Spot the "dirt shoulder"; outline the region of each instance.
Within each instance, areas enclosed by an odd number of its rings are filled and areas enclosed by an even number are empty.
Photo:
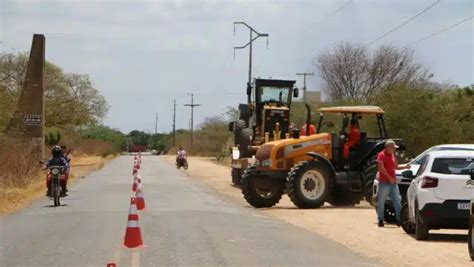
[[[25,207],[35,200],[45,195],[45,171],[41,171],[36,177],[32,177],[32,182],[22,187],[14,187],[0,188],[0,215],[13,212]],[[69,185],[74,183],[76,179],[82,177],[103,167],[107,161],[114,157],[103,158],[99,156],[79,155],[75,156],[71,156],[71,162],[72,162],[70,178],[68,184]]]
[[[418,241],[396,226],[388,225],[384,228],[378,228],[376,224],[376,216],[373,208],[366,203],[353,207],[334,207],[327,205],[319,209],[307,210],[297,209],[285,195],[276,207],[259,210],[264,214],[278,218],[287,222],[325,236],[349,248],[378,262],[384,266],[474,266],[469,258],[467,248],[467,230],[450,230],[430,231],[430,241]],[[213,159],[205,158],[191,157],[188,172],[190,177],[198,179],[216,189],[219,193],[231,197],[244,206],[250,207],[248,203],[244,200],[239,189],[231,185],[230,168],[219,164]],[[173,164],[174,156],[162,156],[165,160]]]

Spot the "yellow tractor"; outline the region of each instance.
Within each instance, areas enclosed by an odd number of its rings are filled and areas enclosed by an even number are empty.
[[[376,161],[376,156],[383,148],[388,136],[384,121],[384,110],[375,106],[345,106],[341,107],[328,107],[319,109],[320,115],[316,134],[301,137],[294,133],[292,138],[278,140],[262,144],[258,149],[255,156],[255,164],[246,169],[241,179],[241,189],[244,197],[248,203],[257,208],[270,207],[275,205],[280,200],[283,193],[287,193],[293,203],[300,208],[317,208],[327,202],[333,205],[351,205],[359,203],[364,197],[370,201],[372,194],[372,184],[377,172]],[[364,116],[375,116],[379,135],[374,137],[367,137],[367,133],[362,130],[360,132],[360,140],[357,146],[352,148],[348,156],[343,157],[343,148],[348,139],[348,135],[345,130],[349,125],[349,121],[360,122]],[[342,130],[338,133],[325,133],[321,131],[325,116],[332,113],[342,115]],[[404,147],[400,139],[394,139],[400,147]],[[308,118],[306,124],[310,124],[310,110],[308,105]]]
[[[289,119],[291,106],[293,97],[298,97],[298,89],[294,87],[295,81],[291,80],[263,79],[254,79],[253,83],[248,85],[247,92],[247,104],[239,104],[239,119],[229,124],[229,131],[234,133],[235,144],[232,148],[232,169],[231,173],[233,185],[239,186],[243,172],[250,165],[258,147],[270,140],[276,140],[289,137],[290,125]]]

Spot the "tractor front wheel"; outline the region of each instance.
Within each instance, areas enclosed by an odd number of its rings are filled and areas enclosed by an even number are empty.
[[[252,167],[245,170],[241,180],[241,190],[244,197],[249,204],[256,208],[262,208],[271,207],[277,204],[281,198],[283,194],[284,190],[284,181],[265,176],[259,176],[251,174],[253,167]]]
[[[242,169],[236,168],[232,168],[231,174],[232,178],[232,183],[236,186],[240,186],[242,177]]]
[[[289,173],[286,184],[287,193],[291,200],[297,207],[306,209],[313,208],[319,208],[326,200],[328,198],[333,186],[333,179],[331,176],[330,172],[324,165],[317,161],[303,161],[293,167]]]

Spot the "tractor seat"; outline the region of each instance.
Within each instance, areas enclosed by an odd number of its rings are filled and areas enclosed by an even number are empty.
[[[361,132],[360,140],[359,143],[359,147],[364,145],[366,144],[368,139],[367,137],[367,133],[365,132]]]

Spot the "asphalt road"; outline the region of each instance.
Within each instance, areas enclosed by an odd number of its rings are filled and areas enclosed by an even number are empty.
[[[130,202],[133,158],[129,156],[123,156],[114,160],[101,170],[78,181],[70,187],[70,196],[64,199],[61,207],[51,207],[52,201],[45,197],[20,212],[0,217],[0,266],[106,266],[110,261],[120,266],[374,266],[371,261],[332,241],[278,220],[261,215],[257,210],[239,205],[187,176],[185,171],[179,171],[158,157],[144,156],[141,173],[147,209],[140,213],[140,225],[146,247],[139,249],[127,249],[122,246]]]

